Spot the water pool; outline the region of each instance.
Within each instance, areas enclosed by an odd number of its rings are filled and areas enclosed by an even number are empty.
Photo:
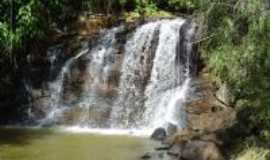
[[[144,153],[151,150],[155,144],[155,142],[151,141],[147,138],[127,135],[108,135],[89,133],[74,133],[65,131],[58,129],[30,128],[10,128],[0,128],[0,160],[139,160]]]

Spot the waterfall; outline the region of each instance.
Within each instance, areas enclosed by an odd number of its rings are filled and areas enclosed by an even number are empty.
[[[153,22],[142,26],[136,30],[132,38],[126,43],[125,50],[125,56],[122,67],[121,71],[122,75],[120,79],[119,96],[116,100],[115,104],[113,105],[113,109],[111,115],[111,119],[112,127],[119,127],[121,128],[134,127],[138,118],[139,113],[141,108],[143,106],[144,96],[143,92],[149,76],[151,69],[151,62],[155,52],[154,41],[158,38],[157,35],[160,24],[159,22]]]
[[[184,108],[185,104],[190,96],[190,88],[194,74],[196,71],[196,56],[192,48],[192,41],[194,37],[195,28],[193,24],[185,19],[178,18],[176,19],[168,19],[151,22],[146,23],[138,27],[132,32],[128,29],[124,25],[110,29],[101,31],[100,35],[93,46],[87,45],[75,56],[67,60],[62,67],[57,77],[54,81],[49,83],[49,108],[45,117],[42,122],[54,121],[65,125],[65,117],[69,120],[71,120],[73,125],[95,129],[103,128],[112,129],[153,129],[159,127],[165,127],[172,124],[180,128],[184,128],[186,119]],[[73,83],[66,82],[80,77],[84,77],[78,84],[82,89],[78,92],[72,100],[65,100],[63,95],[74,92],[74,89],[67,90]],[[75,67],[81,63],[85,66],[83,70],[79,67]],[[56,57],[52,57],[51,62],[55,62]],[[80,73],[74,75],[75,71]]]
[[[64,89],[64,83],[66,76],[70,76],[71,66],[80,58],[86,55],[87,56],[83,58],[88,61],[87,68],[87,73],[90,77],[89,81],[85,83],[83,87],[84,91],[83,96],[78,98],[77,106],[83,109],[84,113],[81,114],[79,119],[77,123],[82,124],[87,121],[87,126],[90,122],[88,118],[89,107],[94,104],[95,104],[99,97],[96,94],[96,87],[101,84],[105,84],[108,80],[109,74],[111,70],[114,59],[114,55],[116,51],[114,47],[116,45],[116,41],[115,36],[119,31],[123,29],[123,26],[119,26],[108,30],[102,30],[100,36],[101,38],[97,40],[98,42],[96,47],[90,48],[87,43],[84,44],[81,51],[73,57],[67,60],[64,64],[55,80],[48,84],[49,88],[48,91],[50,96],[48,102],[48,106],[46,117],[39,121],[41,125],[45,124],[49,124],[57,121],[62,118],[63,112],[69,109],[69,105],[65,104],[63,99]],[[51,49],[49,53],[50,57],[51,67],[52,71],[55,67],[56,55],[59,54],[59,50],[58,45],[55,49]]]
[[[100,39],[98,45],[92,49],[88,55],[89,62],[87,65],[87,72],[91,77],[89,81],[84,84],[84,96],[78,105],[85,111],[81,115],[77,124],[81,126],[88,126],[92,127],[105,126],[105,122],[97,122],[98,120],[92,118],[90,113],[95,114],[103,112],[104,113],[108,112],[109,106],[111,105],[110,101],[112,101],[107,97],[102,96],[99,92],[101,92],[110,88],[109,80],[116,61],[116,55],[118,51],[117,46],[117,39],[116,35],[124,29],[123,25],[106,31],[104,35]]]
[[[173,21],[164,21],[161,26],[160,31],[159,45],[157,49],[151,76],[150,82],[146,89],[145,94],[147,98],[145,105],[146,107],[146,111],[144,117],[147,120],[145,125],[149,125],[153,127],[163,126],[163,123],[169,122],[175,124],[179,124],[182,122],[176,122],[177,120],[174,115],[177,112],[175,106],[176,108],[175,100],[180,98],[186,94],[187,94],[187,88],[188,83],[183,83],[182,87],[179,79],[186,79],[180,76],[184,75],[178,75],[177,69],[175,65],[176,59],[176,50],[178,43],[178,41],[181,35],[178,34],[182,25],[183,25],[185,21],[181,19],[178,19]]]
[[[50,123],[57,120],[57,117],[60,116],[64,108],[62,105],[63,88],[65,75],[69,73],[71,65],[79,58],[88,52],[88,49],[84,49],[81,51],[75,56],[71,58],[65,63],[56,79],[52,82],[48,84],[49,88],[48,90],[49,94],[49,97],[47,113],[46,117],[39,121],[41,125],[45,124]],[[50,60],[53,65],[54,60],[51,60],[50,58]],[[55,57],[52,58],[55,59]]]
[[[194,27],[182,19],[175,19],[177,20],[169,21],[165,20],[162,24],[160,30],[159,44],[157,49],[151,76],[150,82],[145,90],[145,94],[147,98],[145,105],[146,110],[143,117],[144,123],[143,125],[149,128],[155,128],[172,124],[182,129],[185,125],[185,113],[183,109],[189,95],[190,83],[192,75],[194,72],[194,70],[191,71],[191,67],[194,68],[192,50],[192,41],[194,34]],[[181,56],[179,59],[179,54]]]

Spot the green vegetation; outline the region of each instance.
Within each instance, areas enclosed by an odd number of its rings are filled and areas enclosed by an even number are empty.
[[[2,54],[9,54],[14,53],[16,49],[21,47],[26,44],[28,40],[35,38],[40,38],[44,37],[45,31],[48,24],[46,24],[47,20],[43,12],[46,9],[45,4],[38,0],[29,0],[25,1],[15,0],[9,1],[11,0],[3,0],[0,5],[0,13],[1,17],[0,26],[0,35],[1,39],[0,44]],[[53,6],[57,6],[61,1],[56,0],[54,1],[50,1],[49,5]]]
[[[251,147],[246,150],[242,151],[239,155],[236,155],[238,156],[232,159],[239,160],[268,160],[270,158],[269,155],[270,151],[266,149],[253,147]]]
[[[270,86],[269,82],[270,78],[270,75],[268,71],[270,67],[270,53],[269,55],[270,45],[269,41],[270,37],[270,12],[269,5],[263,1],[258,1],[250,0],[245,2],[239,1],[234,3],[220,4],[212,4],[211,8],[207,11],[208,37],[211,37],[207,41],[202,43],[202,50],[212,72],[224,82],[229,85],[235,98],[233,104],[242,109],[250,107],[252,108],[252,113],[247,117],[254,126],[269,130],[270,128],[270,94],[269,90]]]
[[[1,56],[5,56],[17,53],[17,50],[20,49],[26,48],[27,44],[29,44],[31,40],[35,39],[35,41],[42,38],[43,40],[47,36],[49,31],[55,27],[62,29],[64,24],[69,23],[76,16],[78,12],[87,11],[97,13],[113,13],[121,11],[125,9],[130,10],[128,9],[134,10],[135,5],[139,6],[140,3],[132,0],[107,0],[103,1],[97,0],[83,0],[79,1],[69,0],[23,0],[25,1],[17,0],[3,0],[0,4],[0,46]]]
[[[270,5],[269,1],[257,0],[249,0],[243,1],[239,0],[231,1],[220,0],[220,1],[209,0],[206,7],[203,3],[198,9],[197,5],[192,5],[194,10],[193,13],[198,17],[198,21],[203,24],[203,36],[199,44],[199,49],[211,73],[217,77],[218,84],[223,83],[227,84],[233,96],[233,100],[230,105],[236,108],[238,112],[238,123],[230,140],[240,144],[241,152],[236,153],[238,159],[267,159],[270,150],[264,149],[265,145],[269,145],[270,135],[270,82],[270,75],[269,71],[270,65]],[[255,137],[257,143],[246,146],[249,137]],[[237,137],[236,132],[239,132]]]

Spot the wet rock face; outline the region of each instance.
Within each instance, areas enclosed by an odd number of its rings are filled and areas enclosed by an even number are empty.
[[[215,88],[207,74],[201,74],[199,78],[195,81],[193,85],[195,89],[194,90],[194,100],[191,101],[187,104],[186,109],[188,120],[188,127],[195,129],[204,131],[213,132],[220,130],[225,129],[231,126],[236,118],[236,114],[235,110],[217,97],[215,96],[216,92]]]
[[[79,125],[90,125],[94,127],[96,127],[92,124],[95,124],[97,128],[97,126],[101,126],[105,128],[109,126],[107,125],[109,124],[105,123],[107,118],[108,120],[110,111],[108,108],[96,110],[94,109],[90,106],[86,107],[73,107],[65,111],[60,119],[61,120],[57,123],[63,124],[63,123],[67,125],[78,125],[78,124],[78,122],[83,121],[84,121],[84,123],[80,123]],[[90,121],[87,121],[88,120]]]
[[[64,41],[73,41],[71,40],[64,40],[63,44],[57,45],[48,49],[47,56],[44,56],[48,64],[46,73],[42,73],[48,78],[40,80],[42,85],[29,90],[32,99],[30,115],[33,120],[39,120],[44,118],[52,105],[51,89],[60,85],[62,85],[61,94],[58,95],[62,101],[70,107],[84,96],[84,92],[94,88],[96,92],[95,94],[106,99],[113,98],[117,95],[117,91],[120,75],[121,66],[123,58],[123,51],[126,37],[130,32],[126,26],[119,34],[116,34],[115,41],[118,43],[112,46],[115,50],[111,57],[108,57],[103,63],[111,63],[110,72],[106,81],[99,81],[93,88],[94,79],[98,78],[93,71],[95,66],[95,65],[89,67],[92,52],[78,58],[73,64],[73,62],[67,67],[67,71],[63,71],[64,66],[71,59],[76,55],[80,54],[81,50],[88,49],[89,52],[97,46],[100,40],[106,33],[101,32],[100,35],[89,35],[83,40],[79,40],[75,45]],[[69,125],[71,119],[76,119],[78,113],[71,109],[65,113],[65,117],[70,116],[76,116],[66,118]],[[62,73],[63,72],[63,80],[62,84],[57,84],[54,82],[58,81]],[[29,85],[31,88],[33,80],[31,78]],[[100,31],[100,27],[96,30]],[[66,113],[70,111],[72,113]],[[75,38],[67,37],[72,39]],[[50,86],[52,84],[55,86]]]
[[[196,54],[198,54],[195,50],[193,44],[194,39],[195,41],[195,35],[197,35],[193,33],[196,33],[195,28],[197,27],[192,27],[194,24],[189,20],[187,20],[181,28],[179,32],[180,35],[179,44],[176,49],[177,50],[176,61],[177,59],[176,64],[182,66],[186,66],[184,67],[178,67],[180,75],[184,71],[180,69],[184,69],[188,68],[192,77],[197,75],[199,56]],[[187,61],[190,61],[188,64]],[[185,57],[190,57],[188,58]]]

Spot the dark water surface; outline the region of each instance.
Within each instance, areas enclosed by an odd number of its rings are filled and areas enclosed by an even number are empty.
[[[0,160],[139,160],[142,155],[153,148],[154,142],[153,142],[146,138],[138,137],[134,137],[126,135],[107,135],[84,133],[73,133],[59,130],[59,129],[24,128],[23,128],[0,128]]]

